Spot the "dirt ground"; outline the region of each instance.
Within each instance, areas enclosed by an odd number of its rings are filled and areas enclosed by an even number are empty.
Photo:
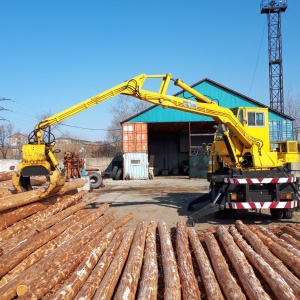
[[[98,205],[106,202],[110,204],[110,211],[115,210],[118,214],[119,218],[131,212],[134,213],[134,219],[127,225],[134,227],[141,221],[164,221],[171,228],[175,228],[178,221],[182,219],[186,221],[193,213],[208,203],[194,205],[195,211],[191,212],[187,210],[188,203],[197,198],[208,190],[208,182],[204,179],[191,179],[188,177],[156,177],[152,180],[118,180],[104,179],[105,187],[92,191],[88,197],[93,200],[93,205]],[[294,213],[293,219],[289,220],[272,220],[270,215],[269,210],[253,211],[239,210],[227,219],[220,219],[215,217],[214,212],[201,218],[194,218],[195,222],[195,228],[198,230],[204,230],[219,225],[232,225],[237,219],[241,220],[246,224],[259,224],[267,226],[272,225],[278,226],[290,223],[300,223],[300,211]]]

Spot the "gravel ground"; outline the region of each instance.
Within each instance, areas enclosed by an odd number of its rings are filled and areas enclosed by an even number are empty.
[[[179,220],[187,220],[194,212],[187,211],[188,203],[208,191],[208,182],[204,179],[191,179],[187,177],[169,177],[156,177],[152,180],[132,180],[128,181],[105,179],[104,181],[105,187],[92,191],[88,196],[94,199],[94,203],[110,203],[110,210],[117,211],[119,218],[131,212],[134,212],[134,220],[130,222],[128,226],[134,227],[141,221],[165,221],[170,228],[174,228]],[[214,212],[204,217],[196,218],[195,225],[196,229],[201,230],[220,225],[232,225],[237,219],[241,220],[246,224],[277,225],[284,225],[288,223],[299,223],[300,219],[300,212],[295,212],[293,220],[272,220],[269,211],[270,210],[252,211],[239,210],[227,219],[215,219]],[[194,209],[197,210],[206,205],[197,204]]]

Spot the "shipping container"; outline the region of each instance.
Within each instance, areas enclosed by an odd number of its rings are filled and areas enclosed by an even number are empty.
[[[147,123],[123,123],[122,126],[122,139],[123,153],[131,153],[135,152],[144,153],[148,152],[148,134]]]
[[[123,156],[123,179],[128,179],[126,180],[135,179],[149,179],[149,170],[148,153],[142,153],[134,152],[132,153],[124,153]]]

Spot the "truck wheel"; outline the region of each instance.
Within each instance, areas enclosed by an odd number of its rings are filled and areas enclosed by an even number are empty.
[[[99,173],[95,172],[91,172],[89,173],[88,174],[88,175],[90,179],[90,186],[91,188],[96,189],[102,186],[103,186],[103,181],[102,177]]]
[[[284,211],[282,210],[284,209],[270,209],[270,211],[272,219],[279,219],[283,218]]]
[[[285,211],[283,214],[283,219],[292,219],[293,217],[293,213],[295,212],[291,211]]]
[[[116,180],[120,180],[122,172],[122,168],[119,168],[116,174],[115,179]]]

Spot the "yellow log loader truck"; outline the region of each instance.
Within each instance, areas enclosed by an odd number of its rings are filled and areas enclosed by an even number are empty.
[[[149,75],[141,74],[59,113],[40,122],[29,136],[29,143],[23,146],[22,153],[22,160],[17,171],[13,173],[13,184],[18,193],[31,189],[30,176],[46,175],[49,179],[49,185],[41,197],[45,197],[60,190],[65,183],[66,177],[55,156],[55,140],[50,130],[51,126],[106,100],[121,94],[130,96],[166,108],[170,108],[211,117],[218,124],[212,145],[208,146],[209,156],[209,167],[207,177],[210,184],[209,192],[203,197],[211,200],[211,207],[224,211],[240,209],[252,209],[269,208],[274,218],[291,218],[298,205],[298,180],[288,171],[287,164],[298,161],[298,142],[291,141],[270,142],[268,120],[268,108],[240,107],[230,109],[222,107],[215,102],[202,95],[179,79],[173,79],[171,74],[155,75]],[[177,86],[182,89],[189,99],[168,95],[167,90],[171,80]],[[160,86],[157,92],[142,89],[146,79],[160,79]]]

